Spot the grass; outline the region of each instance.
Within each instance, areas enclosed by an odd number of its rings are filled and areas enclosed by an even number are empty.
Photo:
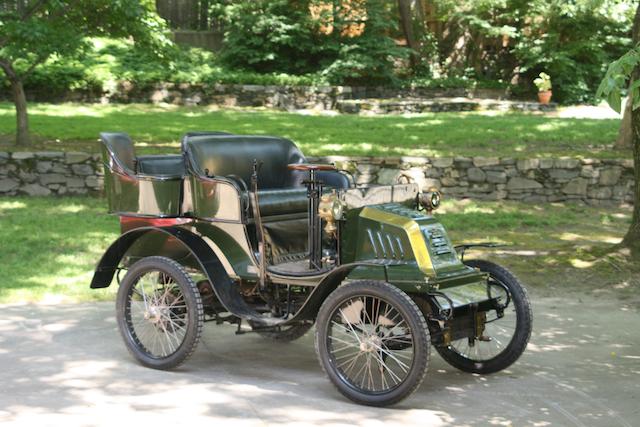
[[[94,198],[53,198],[5,197],[0,199],[0,271],[2,275],[2,285],[0,289],[0,302],[42,301],[46,302],[103,299],[110,299],[112,290],[90,291],[88,287],[97,262],[110,243],[118,236],[119,228],[117,217],[106,214],[106,200]]]
[[[366,117],[345,115],[333,116],[310,116],[273,111],[222,110],[212,107],[183,107],[134,104],[130,105],[31,104],[29,108],[31,128],[36,142],[32,150],[98,151],[96,142],[99,131],[127,131],[134,138],[139,153],[177,152],[182,134],[190,130],[221,130],[234,133],[279,135],[292,139],[309,155],[402,156],[455,156],[550,157],[562,156],[607,158],[626,157],[631,154],[610,150],[617,133],[620,120],[554,118],[526,113],[504,113],[492,115],[477,113],[448,113],[426,114],[409,117],[398,116]],[[0,103],[0,151],[20,151],[12,144],[16,117],[11,103]]]
[[[477,202],[463,201],[446,201],[438,216],[447,227],[454,242],[494,241],[508,245],[475,254],[490,258],[513,269],[534,292],[554,295],[569,291],[590,293],[615,292],[619,296],[636,299],[640,284],[637,271],[613,257],[596,255],[619,241],[630,220],[630,210],[621,208],[586,207],[581,205],[549,205],[541,206],[512,202]],[[0,197],[0,269],[2,276],[0,303],[14,302],[112,300],[115,287],[104,290],[90,290],[88,286],[95,266],[104,251],[119,233],[117,218],[106,214],[106,202],[102,199],[74,197],[62,198]]]

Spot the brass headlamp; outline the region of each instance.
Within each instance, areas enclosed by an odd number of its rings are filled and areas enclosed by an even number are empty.
[[[420,207],[430,213],[434,210],[440,207],[442,197],[440,192],[435,188],[430,188],[428,191],[419,193],[418,198],[418,203]]]
[[[318,215],[326,224],[324,229],[327,234],[333,237],[336,237],[337,228],[336,221],[342,219],[344,212],[344,203],[339,198],[334,189],[332,193],[321,196],[318,208]]]

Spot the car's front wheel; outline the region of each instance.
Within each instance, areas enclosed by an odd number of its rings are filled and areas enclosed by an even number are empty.
[[[315,344],[320,363],[332,382],[343,395],[358,403],[375,406],[384,406],[396,403],[413,393],[423,381],[428,366],[430,346],[429,332],[423,315],[412,299],[398,288],[388,283],[375,281],[357,281],[339,287],[329,295],[319,310],[316,325]]]
[[[486,313],[486,317],[481,337],[462,338],[451,342],[448,346],[435,348],[444,360],[454,367],[466,372],[481,374],[489,374],[505,369],[516,361],[526,349],[532,330],[532,312],[530,302],[525,288],[509,270],[497,264],[483,260],[466,260],[465,264],[488,274],[487,289],[488,296],[496,300],[497,308]]]

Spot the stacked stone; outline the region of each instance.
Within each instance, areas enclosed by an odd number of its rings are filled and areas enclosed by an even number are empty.
[[[379,115],[416,113],[461,112],[489,110],[494,111],[525,111],[529,112],[536,111],[554,111],[557,107],[556,103],[544,104],[533,102],[524,102],[504,100],[493,100],[489,102],[479,99],[453,98],[444,98],[428,99],[414,98],[389,100],[384,99],[344,99],[336,102],[336,109],[344,114]]]
[[[353,174],[357,184],[362,185],[418,182],[423,190],[434,186],[447,195],[458,198],[470,198],[484,200],[516,200],[534,203],[573,201],[581,201],[591,204],[616,204],[633,201],[633,162],[629,159],[609,159],[541,158],[521,159],[490,157],[335,157],[309,158],[310,162],[335,163],[337,167]],[[100,156],[85,153],[39,152],[0,152],[0,195],[12,195],[23,194],[37,196],[75,194],[97,194],[103,189],[103,175]]]
[[[462,88],[443,88],[412,87],[404,88],[340,86],[319,85],[315,86],[216,84],[160,83],[149,85],[139,85],[126,81],[120,81],[110,90],[101,92],[95,88],[71,90],[65,93],[50,93],[45,91],[29,92],[28,97],[34,101],[51,102],[129,103],[133,102],[150,103],[169,103],[179,105],[208,105],[258,107],[269,107],[287,110],[313,109],[318,110],[333,110],[342,101],[352,99],[359,100],[374,99],[383,100],[415,98],[422,99],[466,97],[493,99],[501,99],[505,97],[504,90],[474,90]],[[393,101],[388,108],[397,112],[412,112],[436,110],[441,111],[458,111],[463,107],[437,103],[429,109],[416,104],[394,105]],[[0,99],[9,100],[5,93],[0,93]],[[525,109],[538,109],[538,107],[528,107],[523,103]],[[348,110],[350,106],[346,104],[344,108]],[[473,109],[473,105],[466,108]]]
[[[16,152],[10,153],[0,152],[0,195],[16,195],[43,196],[73,194],[95,194],[101,191],[103,184],[102,170],[100,160],[100,156],[77,152]]]
[[[419,183],[422,189],[438,188],[445,194],[458,198],[470,198],[484,200],[516,200],[534,203],[573,201],[581,201],[594,205],[633,202],[633,160],[607,159],[541,158],[521,159],[490,157],[449,157],[433,158],[411,157],[394,158],[342,157],[326,157],[313,160],[321,162],[334,162],[339,168],[352,172],[358,185],[377,184],[389,184],[411,180]]]
[[[227,107],[261,107],[276,108],[289,111],[303,109],[330,110],[334,108],[336,101],[350,96],[351,88],[339,86],[287,86],[265,85],[227,85],[221,84],[205,85],[177,84],[165,83],[156,85],[152,87],[139,88],[129,84],[122,83],[114,93],[104,97],[102,102],[138,102],[169,103],[179,105],[217,105]]]

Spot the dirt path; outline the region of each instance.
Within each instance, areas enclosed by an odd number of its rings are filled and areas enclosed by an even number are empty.
[[[236,337],[233,328],[207,325],[201,345],[192,359],[178,372],[163,372],[146,369],[134,363],[121,342],[116,328],[112,303],[4,306],[0,326],[0,421],[18,425],[112,425],[116,423],[156,425],[261,425],[288,426],[301,425],[422,426],[510,425],[519,426],[638,426],[640,422],[640,314],[635,310],[619,306],[616,300],[537,298],[534,293],[534,332],[530,346],[520,361],[507,371],[487,377],[461,373],[451,368],[434,353],[428,378],[418,392],[400,405],[390,409],[377,409],[355,405],[342,398],[324,376],[316,361],[311,334],[290,345],[276,344],[253,334]]]

